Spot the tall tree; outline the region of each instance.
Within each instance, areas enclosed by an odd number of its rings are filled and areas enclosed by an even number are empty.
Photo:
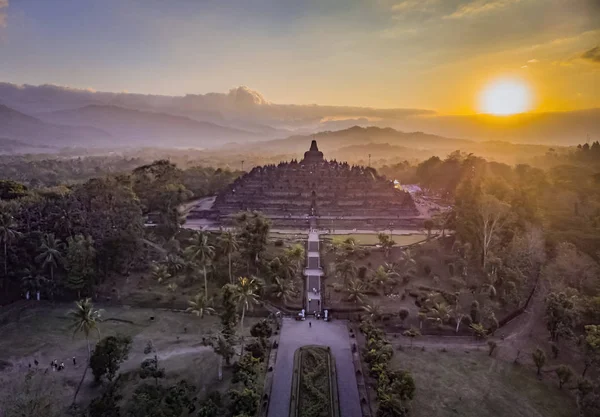
[[[40,263],[43,268],[48,268],[50,272],[50,277],[53,282],[54,280],[54,271],[63,261],[63,252],[65,247],[64,243],[59,239],[57,239],[53,233],[47,233],[42,238],[39,255],[36,258],[36,262]]]
[[[191,260],[198,263],[203,268],[204,284],[204,293],[208,295],[207,276],[207,268],[211,263],[215,254],[215,248],[209,242],[207,233],[196,233],[190,240],[190,244],[185,250]]]
[[[247,211],[239,213],[236,219],[237,225],[239,230],[238,237],[242,251],[245,255],[248,261],[248,265],[252,262],[256,267],[262,253],[266,250],[270,228],[270,223],[266,217],[260,212],[251,212]]]
[[[379,233],[378,236],[379,245],[381,246],[384,251],[386,259],[388,257],[391,251],[391,250],[395,244],[395,243],[391,236],[385,233]]]
[[[221,233],[218,239],[218,246],[221,253],[226,255],[228,259],[228,268],[230,283],[233,284],[234,282],[232,272],[232,255],[239,250],[239,244],[236,235],[232,232],[224,229]]]
[[[256,278],[240,277],[235,287],[234,299],[242,311],[240,321],[240,335],[242,339],[242,355],[243,353],[243,329],[245,314],[248,310],[252,309],[254,305],[259,304],[258,286]]]
[[[72,404],[75,404],[77,397],[86,375],[88,369],[90,365],[91,353],[91,349],[89,337],[92,332],[96,331],[100,335],[98,324],[100,320],[101,314],[100,310],[95,310],[90,298],[86,298],[75,303],[76,308],[68,313],[68,316],[71,322],[70,327],[73,331],[73,337],[78,333],[82,333],[86,339],[88,354],[87,362],[85,367],[84,372],[75,392]]]
[[[344,259],[340,262],[336,262],[336,271],[343,279],[345,286],[347,283],[349,278],[353,278],[357,273],[357,269],[354,262],[349,259]]]
[[[478,226],[479,238],[481,243],[482,253],[482,267],[486,269],[490,251],[497,235],[507,221],[510,209],[510,205],[501,201],[495,197],[491,195],[484,194],[481,198],[477,207],[478,219]]]
[[[92,284],[96,273],[96,252],[93,240],[89,235],[85,236],[78,234],[67,239],[67,253],[66,257],[67,273],[67,286],[76,291],[80,297],[80,290]]]
[[[271,292],[274,297],[281,300],[285,303],[292,297],[296,294],[296,288],[295,281],[291,279],[286,279],[276,276],[273,281],[273,283],[271,286]]]
[[[295,244],[285,250],[285,257],[289,259],[294,265],[296,270],[300,268],[305,258],[305,252],[304,247],[300,244]]]
[[[7,210],[3,208],[0,212],[0,241],[3,245],[4,274],[5,280],[8,275],[8,247],[16,237],[20,236],[21,234],[17,229],[17,224],[13,216]],[[5,282],[5,289],[8,288]]]

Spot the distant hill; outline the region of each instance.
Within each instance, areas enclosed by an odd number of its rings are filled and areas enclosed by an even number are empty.
[[[364,164],[368,162],[370,153],[372,162],[380,164],[408,160],[423,160],[435,155],[443,158],[455,151],[475,154],[492,160],[509,163],[527,163],[532,157],[544,155],[552,147],[548,145],[518,144],[499,141],[476,141],[446,137],[419,132],[404,132],[389,128],[355,126],[344,130],[321,132],[314,135],[295,135],[282,139],[267,141],[249,145],[242,144],[228,145],[216,150],[215,156],[225,156],[235,159],[244,159],[250,163],[270,163],[293,158],[300,159],[308,148],[312,139],[316,139],[320,150],[324,152],[325,158]]]
[[[212,147],[235,141],[253,141],[263,139],[261,134],[222,126],[213,123],[194,120],[183,116],[177,116],[165,113],[150,112],[137,110],[111,105],[89,105],[84,107],[68,110],[63,110],[36,114],[39,118],[47,122],[73,126],[90,126],[106,130],[119,141],[119,145],[136,145],[170,147]]]
[[[591,141],[600,139],[600,108],[563,112],[527,113],[506,116],[494,116],[482,114],[473,115],[453,116],[416,117],[398,124],[401,129],[422,130],[436,134],[448,135],[477,140],[498,140],[516,143],[525,143],[551,145],[575,145],[586,142],[589,136]]]
[[[13,140],[21,141],[29,145],[42,145],[46,146],[50,145],[59,147],[64,146],[84,146],[105,145],[110,143],[111,137],[109,134],[101,129],[83,126],[64,126],[46,122],[39,119],[22,113],[8,107],[0,104],[0,136]]]
[[[314,135],[294,135],[287,138],[267,141],[255,144],[248,148],[249,151],[258,152],[262,150],[272,153],[293,153],[304,154],[313,138],[318,141],[319,149],[326,154],[340,150],[341,148],[358,147],[365,149],[376,144],[387,144],[400,150],[404,147],[418,150],[427,149],[449,149],[454,150],[474,142],[467,140],[450,138],[418,132],[403,132],[388,128],[354,126],[345,130],[320,132]],[[234,149],[239,150],[241,145],[236,145]],[[231,149],[234,147],[226,147]]]

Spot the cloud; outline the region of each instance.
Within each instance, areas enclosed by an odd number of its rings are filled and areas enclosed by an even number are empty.
[[[401,108],[386,109],[363,107],[312,105],[278,104],[268,100],[259,92],[244,86],[233,88],[226,93],[188,94],[184,96],[151,95],[128,93],[97,92],[92,89],[82,89],[52,85],[19,85],[0,82],[0,102],[24,113],[32,113],[80,107],[92,104],[101,105],[112,105],[134,109],[164,112],[195,117],[225,117],[226,119],[243,120],[280,126],[291,126],[320,121],[327,118],[375,118],[400,120],[411,116],[436,114],[432,110]]]
[[[454,12],[444,17],[446,19],[455,19],[468,18],[486,14],[499,10],[520,2],[522,0],[474,0],[466,4],[462,5]]]
[[[6,18],[7,16],[6,9],[9,5],[9,1],[7,0],[0,0],[0,28],[6,27]]]
[[[597,46],[584,52],[581,56],[581,58],[597,63],[600,63],[600,46]]]
[[[439,0],[404,0],[391,6],[392,11],[397,12],[407,12],[418,11],[422,12],[425,11],[430,11],[435,8]]]
[[[536,59],[531,59],[526,62],[531,63],[537,63],[540,61]]]

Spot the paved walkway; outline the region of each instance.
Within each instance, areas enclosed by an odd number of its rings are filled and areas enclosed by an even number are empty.
[[[346,322],[342,321],[325,322],[321,320],[308,319],[304,321],[296,321],[290,318],[284,318],[282,325],[270,401],[268,417],[288,417],[290,403],[294,353],[299,347],[310,344],[329,346],[335,359],[338,378],[338,384],[340,408],[340,414],[344,417],[362,417],[357,385],[352,358],[351,345]],[[313,325],[309,328],[309,320]]]

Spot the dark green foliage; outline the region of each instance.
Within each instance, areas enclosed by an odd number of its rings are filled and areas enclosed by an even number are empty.
[[[264,319],[258,322],[251,327],[250,333],[253,337],[262,338],[267,338],[271,337],[272,333],[272,329],[270,324],[268,320]]]
[[[375,327],[371,322],[363,321],[359,327],[367,339],[367,350],[365,354],[365,360],[369,365],[370,375],[377,379],[377,384],[376,388],[379,405],[377,416],[382,417],[398,417],[407,416],[409,412],[409,405],[414,396],[415,389],[415,384],[412,375],[409,371],[399,370],[389,370],[389,363],[393,354],[393,350],[391,346],[387,341],[382,330]],[[414,335],[419,334],[418,330],[414,329]],[[410,330],[404,333],[410,333]]]
[[[93,240],[90,236],[84,236],[79,234],[67,239],[66,263],[67,271],[67,280],[65,284],[69,289],[79,292],[86,287],[89,288],[93,285],[96,272],[96,251]]]
[[[333,388],[330,383],[329,355],[329,351],[322,347],[311,347],[302,347],[295,355],[300,355],[299,361],[300,365],[299,370],[301,372],[299,381],[300,383],[298,391],[299,397],[295,403],[299,415],[305,417],[331,416],[333,412],[331,401]]]
[[[573,328],[576,323],[576,313],[574,309],[574,304],[571,298],[564,293],[551,293],[546,298],[546,315],[545,315],[547,327],[553,341],[557,342],[562,337],[571,337],[573,333]]]
[[[118,379],[109,385],[101,396],[91,401],[88,411],[90,417],[121,417],[121,410],[119,404],[123,397],[119,392],[120,388],[119,380]]]
[[[577,401],[580,414],[581,417],[595,417],[600,415],[600,381],[593,382],[587,379],[581,379],[577,386]]]
[[[245,256],[250,264],[256,265],[256,264],[266,249],[270,227],[270,224],[267,218],[259,212],[251,212],[241,212],[236,218],[237,225],[239,230],[238,239],[240,243],[241,251]]]
[[[537,373],[539,377],[541,374],[541,370],[545,364],[546,362],[546,356],[545,352],[541,349],[540,348],[536,348],[532,354],[532,358],[535,365],[537,369]]]
[[[223,400],[219,391],[214,391],[209,394],[206,399],[202,402],[198,408],[197,417],[219,417],[224,415],[223,405]]]
[[[229,390],[228,394],[230,401],[229,409],[233,416],[237,416],[244,415],[251,416],[255,415],[258,409],[259,395],[256,391],[248,388],[244,388],[241,390]]]
[[[241,357],[239,361],[234,365],[234,373],[232,381],[234,383],[241,382],[248,388],[252,388],[256,382],[258,377],[258,369],[260,365],[260,360],[247,353]]]
[[[179,417],[194,409],[194,395],[196,388],[183,379],[176,384],[168,387],[164,387],[159,385],[143,384],[137,387],[131,399],[127,405],[127,417]]]
[[[155,356],[154,358],[150,358],[146,359],[142,362],[141,367],[139,372],[140,378],[144,379],[149,378],[154,378],[158,385],[158,379],[165,377],[165,372],[164,368],[160,368],[159,366],[157,357]]]
[[[559,381],[559,388],[562,389],[563,385],[569,382],[569,381],[572,377],[574,373],[572,369],[569,366],[565,365],[560,365],[560,366],[556,368],[555,372]]]
[[[132,343],[130,336],[108,336],[98,342],[94,350],[90,360],[90,365],[96,381],[100,381],[104,375],[110,382],[114,379],[121,363],[127,359]]]
[[[28,195],[28,190],[26,186],[22,184],[15,181],[9,180],[0,180],[0,200],[10,200],[19,198],[24,197]]]
[[[266,349],[264,344],[260,341],[256,341],[249,344],[245,346],[245,350],[250,353],[253,357],[261,361],[263,361],[265,357],[266,353]]]

